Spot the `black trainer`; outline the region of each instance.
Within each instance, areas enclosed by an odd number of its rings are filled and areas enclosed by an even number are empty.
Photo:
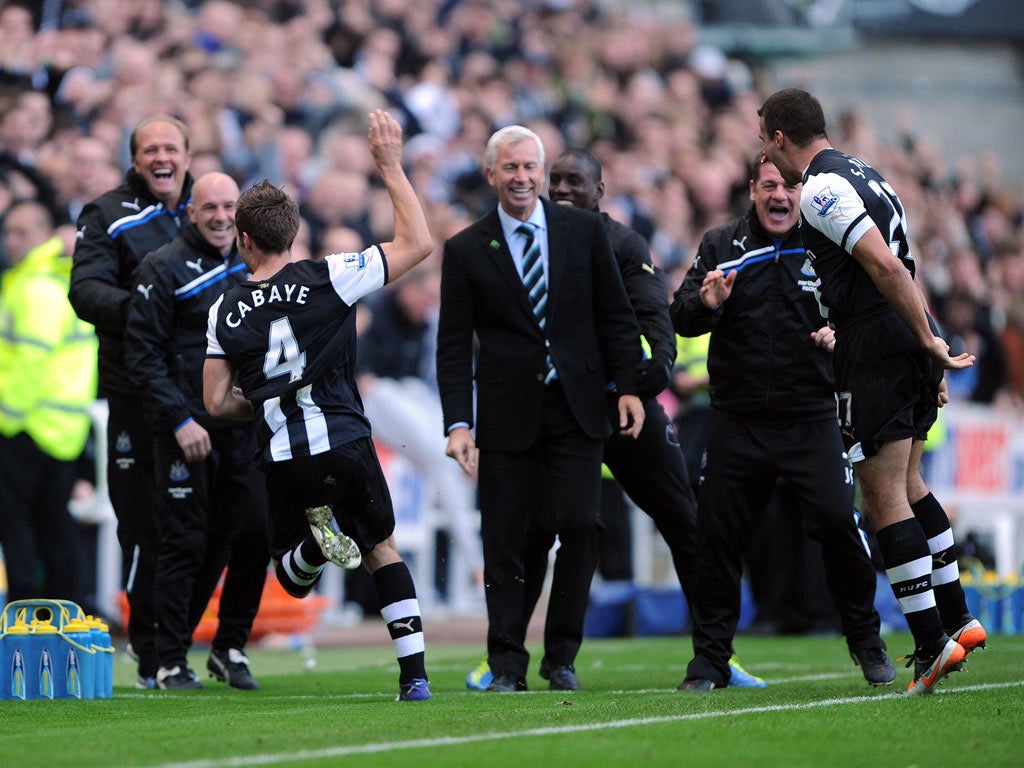
[[[677,690],[684,691],[694,691],[705,692],[725,687],[717,684],[712,680],[704,678],[691,678],[687,677],[677,686]]]
[[[484,689],[488,692],[511,693],[527,691],[528,689],[526,680],[522,677],[511,673],[499,672],[495,672],[491,683]]]
[[[868,648],[851,652],[851,657],[856,665],[860,667],[866,681],[873,686],[880,686],[892,684],[895,679],[896,671],[884,648]]]
[[[203,687],[196,674],[186,666],[177,666],[170,668],[161,667],[156,674],[156,686],[162,690],[193,690],[202,689]]]
[[[249,669],[249,659],[239,650],[233,648],[226,651],[212,649],[207,663],[207,667],[212,676],[234,688],[244,690],[255,690],[259,688]]]
[[[549,681],[549,689],[559,691],[576,691],[580,689],[581,685],[575,672],[574,665],[549,665],[545,657],[541,662],[539,672],[541,678]]]

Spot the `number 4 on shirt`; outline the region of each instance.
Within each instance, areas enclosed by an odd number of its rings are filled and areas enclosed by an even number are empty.
[[[288,374],[292,383],[301,380],[306,361],[306,353],[300,350],[288,317],[283,317],[275,320],[270,324],[268,347],[263,368],[264,375],[269,379]]]

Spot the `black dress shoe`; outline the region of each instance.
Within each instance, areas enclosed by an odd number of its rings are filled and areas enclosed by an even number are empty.
[[[492,681],[485,690],[488,692],[495,692],[510,693],[527,691],[527,684],[525,679],[510,673],[500,672],[495,672]]]
[[[712,680],[704,678],[686,678],[677,686],[677,690],[686,691],[695,691],[704,692],[726,687],[717,684]]]
[[[542,660],[539,673],[542,678],[549,680],[549,690],[574,691],[580,690],[581,685],[575,673],[574,665],[549,666],[546,660]]]

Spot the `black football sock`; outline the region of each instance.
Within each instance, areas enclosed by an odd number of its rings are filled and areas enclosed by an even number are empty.
[[[886,565],[886,575],[915,640],[915,654],[930,655],[939,649],[940,641],[944,641],[945,635],[936,606],[931,580],[932,560],[924,532],[915,518],[909,518],[877,530],[877,538],[883,559]]]
[[[419,607],[413,580],[406,563],[400,561],[379,568],[373,574],[381,608],[380,612],[386,623],[393,642],[400,668],[400,683],[407,683],[416,678],[426,679],[425,664],[425,643]]]
[[[932,558],[932,585],[938,610],[944,627],[948,633],[956,631],[970,618],[964,593],[959,577],[956,546],[948,517],[938,500],[930,493],[910,506],[926,537]]]
[[[326,564],[326,560],[315,539],[310,535],[294,548],[285,553],[275,565],[275,573],[280,584],[290,595],[301,598],[307,596],[319,580]]]

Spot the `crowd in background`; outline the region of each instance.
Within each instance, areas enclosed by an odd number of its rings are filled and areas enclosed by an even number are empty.
[[[522,122],[541,135],[550,159],[570,145],[588,146],[602,162],[608,190],[602,209],[644,234],[672,289],[677,287],[703,232],[747,208],[747,166],[759,147],[756,111],[762,100],[757,69],[703,43],[694,23],[587,0],[280,0],[48,0],[40,3],[4,2],[0,8],[0,216],[16,200],[34,197],[53,209],[71,253],[77,215],[84,203],[117,183],[128,164],[127,133],[143,116],[164,111],[181,117],[190,127],[193,175],[223,169],[244,188],[265,177],[299,200],[304,221],[296,247],[298,255],[355,249],[387,237],[389,209],[365,141],[367,112],[381,106],[400,118],[407,136],[406,165],[427,212],[437,263],[442,242],[494,204],[480,166],[485,142],[495,128]],[[1024,390],[1024,231],[1021,180],[1003,178],[998,156],[980,146],[974,157],[950,157],[930,138],[893,126],[873,126],[852,106],[830,130],[832,144],[879,167],[907,207],[919,273],[946,338],[978,355],[977,366],[949,378],[952,397],[1020,409]]]

